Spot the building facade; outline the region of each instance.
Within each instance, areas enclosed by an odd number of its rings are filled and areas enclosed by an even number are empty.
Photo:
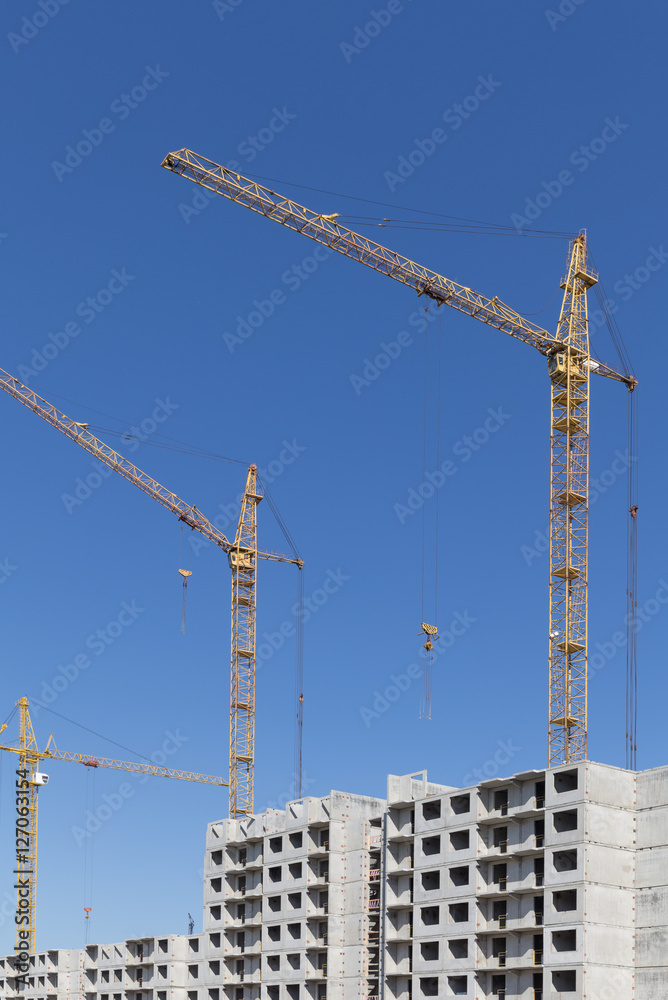
[[[389,777],[386,800],[333,791],[323,798],[310,797],[246,818],[210,823],[206,833],[203,934],[140,938],[78,950],[41,952],[32,958],[28,989],[16,990],[11,956],[0,961],[0,998],[35,1000],[418,1000],[431,997],[512,998],[531,1000],[664,1000],[668,997],[668,767],[635,773],[587,761],[546,771],[529,771],[463,788],[429,783],[426,773]]]

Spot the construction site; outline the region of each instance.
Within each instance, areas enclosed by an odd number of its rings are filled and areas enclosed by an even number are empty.
[[[612,167],[612,144],[626,148],[624,116],[607,116],[594,137],[534,170],[528,160],[551,145],[547,131],[518,158],[508,135],[515,122],[561,104],[561,56],[578,66],[583,43],[567,30],[596,16],[567,2],[528,25],[485,0],[484,46],[524,31],[545,92],[506,54],[516,76],[480,72],[465,85],[448,84],[435,121],[411,114],[405,137],[390,138],[379,190],[365,183],[362,160],[339,186],[322,167],[330,90],[314,73],[336,57],[337,123],[355,113],[369,152],[400,124],[382,114],[367,135],[366,93],[351,83],[353,72],[375,85],[410,49],[410,102],[397,105],[402,81],[386,80],[401,115],[429,88],[432,13],[394,0],[383,9],[332,12],[332,53],[319,49],[324,13],[311,25],[260,0],[262,62],[249,42],[250,0],[214,0],[207,15],[225,29],[222,43],[204,20],[191,38],[178,23],[137,25],[138,37],[165,46],[177,71],[154,62],[71,142],[50,166],[62,203],[47,228],[46,248],[63,247],[28,316],[35,323],[64,274],[109,243],[109,281],[67,313],[62,303],[42,346],[28,333],[0,371],[6,417],[6,513],[7,716],[0,722],[1,1000],[668,1000],[668,767],[663,730],[666,581],[663,516],[661,354],[648,353],[638,330],[667,254],[651,230],[657,211],[638,192],[644,256],[621,277],[621,250],[610,245],[608,197],[640,165]],[[270,84],[271,113],[227,153],[204,107],[190,113],[210,79],[227,96],[234,66],[240,103]],[[24,65],[52,30],[61,54],[71,51],[61,0],[43,1],[7,38]],[[452,60],[474,66],[476,13],[452,4],[461,47]],[[539,181],[519,213],[499,208],[517,166]],[[32,253],[19,242],[8,263],[17,295],[32,305],[33,288],[21,278]],[[504,128],[499,183],[481,163],[503,130],[479,124],[497,108]],[[115,63],[98,47],[87,73],[109,95]],[[309,37],[312,77],[275,53]],[[87,11],[80,41],[105,19],[110,40],[129,28]],[[647,487],[639,493],[641,450],[653,452]],[[294,151],[286,166],[268,166],[280,142]],[[136,396],[149,388],[150,416],[137,419]],[[639,432],[639,394],[652,418]]]
[[[228,553],[232,576],[230,743],[229,780],[157,767],[38,748],[25,697],[19,703],[20,739],[12,750],[17,756],[17,947],[2,963],[4,996],[114,1000],[337,1000],[442,996],[535,998],[632,996],[652,1000],[668,989],[668,767],[637,772],[634,697],[627,706],[627,770],[587,760],[588,405],[590,376],[604,375],[635,391],[635,376],[592,359],[588,345],[587,292],[597,281],[582,232],[571,241],[558,329],[552,336],[501,303],[457,284],[256,183],[187,150],[168,155],[162,166],[413,288],[439,305],[453,307],[539,350],[546,357],[552,395],[550,543],[550,686],[548,768],[501,776],[462,789],[429,781],[426,772],[389,777],[385,800],[336,790],[321,798],[299,795],[284,808],[254,812],[255,752],[256,569],[261,558],[304,566],[301,559],[258,549],[257,507],[262,498],[255,465],[249,468],[236,534],[232,543],[201,514],[97,439],[86,425],[72,420],[5,372],[1,388]],[[134,939],[70,950],[35,951],[38,789],[48,781],[42,762],[54,759],[229,786],[229,819],[211,823],[207,829],[202,934]],[[430,711],[430,668],[439,629],[423,621],[426,711]],[[629,507],[630,560],[634,560],[638,504]],[[635,568],[631,561],[629,599],[633,611]],[[184,610],[189,571],[183,569]]]

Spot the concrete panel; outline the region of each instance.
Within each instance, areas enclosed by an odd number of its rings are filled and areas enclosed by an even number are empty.
[[[368,880],[368,873],[369,869],[368,858],[368,852],[356,849],[350,849],[347,854],[341,857],[343,871],[346,877],[341,879],[348,883],[360,880]],[[330,878],[331,876],[332,867],[330,864]]]
[[[631,848],[635,847],[635,814],[631,811],[615,808],[594,803],[588,803],[585,807],[585,822],[584,827],[585,839],[597,844]]]
[[[587,767],[585,776],[587,797],[590,802],[621,807],[631,810],[635,809],[635,773],[600,764],[590,763]]]
[[[584,876],[587,881],[623,887],[632,887],[634,883],[634,856],[633,851],[589,844],[584,847],[585,858],[584,867]]]
[[[629,969],[610,967],[606,968],[590,964],[587,968],[586,977],[586,1000],[629,1000],[633,997],[639,1000],[637,993],[633,993],[633,971]],[[579,997],[579,994],[564,994],[564,1000]],[[651,997],[651,1000],[661,1000],[664,994],[657,993]],[[649,996],[646,1000],[650,1000]]]
[[[585,805],[581,803],[577,805],[567,803],[562,807],[547,810],[545,814],[545,847],[566,847],[583,842],[584,816]],[[574,829],[569,829],[567,821],[570,813],[576,813],[576,825]]]
[[[366,919],[362,914],[353,914],[346,917],[343,926],[343,945],[347,947],[358,945],[364,940],[364,931]],[[336,942],[330,938],[328,933],[328,943],[335,944]]]
[[[636,935],[636,962],[639,967],[657,967],[666,966],[668,961],[668,927],[639,928]]]
[[[624,928],[629,937],[635,924],[635,895],[633,890],[629,888],[622,889],[596,884],[589,883],[584,888],[584,905],[583,918],[585,922],[591,924],[612,925]]]
[[[668,884],[668,845],[648,850],[638,850],[636,856],[636,879],[638,887],[650,887]]]
[[[550,927],[555,925],[564,926],[582,923],[585,903],[584,884],[573,886],[567,886],[562,890],[559,886],[545,891],[544,902],[545,924],[546,930]],[[575,909],[556,909],[554,902],[554,894],[563,892],[576,891]]]
[[[651,808],[661,805],[668,805],[668,766],[641,772],[637,776],[637,809],[643,809]]]
[[[658,1000],[661,998],[668,997],[668,968],[664,967],[662,968],[646,969],[638,968],[636,972],[635,983],[635,1000]]]
[[[655,889],[646,889],[638,891],[636,899],[636,921],[637,927],[656,927],[668,924],[668,886],[663,886]]]
[[[658,806],[651,810],[644,810],[638,813],[638,848],[661,846],[668,844],[668,806]]]
[[[585,924],[584,945],[583,949],[585,962],[600,965],[633,967],[633,936],[630,929],[623,927]]]
[[[548,809],[562,809],[585,801],[585,786],[586,782],[584,765],[569,765],[551,770],[545,775],[545,804]],[[562,777],[570,776],[574,771],[577,776],[577,786],[573,789],[565,787]]]

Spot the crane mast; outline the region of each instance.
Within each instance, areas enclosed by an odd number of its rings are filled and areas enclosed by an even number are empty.
[[[450,306],[531,346],[547,358],[551,387],[550,567],[549,588],[549,690],[548,751],[549,767],[587,758],[587,614],[589,379],[591,372],[623,383],[632,392],[637,382],[629,374],[590,357],[588,340],[587,291],[598,279],[589,265],[584,231],[571,241],[567,275],[562,284],[564,296],[556,334],[550,334],[495,297],[488,297],[432,271],[336,222],[336,216],[319,214],[238,173],[184,148],[166,155],[161,166],[220,195],[390,277],[441,304]]]
[[[232,619],[230,713],[230,817],[235,818],[253,813],[254,791],[255,691],[256,604],[257,539],[256,534],[257,506],[262,498],[257,489],[257,472],[254,465],[249,470],[233,549],[229,556],[234,569],[232,581]]]
[[[586,291],[598,281],[587,261],[585,236],[581,234],[571,242],[568,272],[561,285],[564,295],[557,330],[557,338],[562,347],[549,359],[548,368],[551,380],[551,458],[549,588],[549,766],[587,758],[588,533],[589,391],[590,358]]]

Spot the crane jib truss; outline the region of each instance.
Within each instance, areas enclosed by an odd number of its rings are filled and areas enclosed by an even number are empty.
[[[621,382],[632,392],[637,381],[629,374],[590,357],[588,340],[587,291],[598,279],[589,262],[584,231],[570,241],[567,273],[561,285],[564,295],[556,334],[549,333],[494,297],[489,298],[416,263],[336,222],[335,216],[319,214],[230,169],[184,148],[166,156],[161,166],[398,281],[442,305],[447,305],[532,346],[547,358],[551,387],[550,569],[548,766],[587,758],[587,692],[589,377],[593,373]]]
[[[233,543],[193,505],[188,504],[93,435],[87,424],[76,422],[10,374],[0,369],[0,387],[51,425],[172,512],[183,522],[212,541],[227,554],[232,574],[231,618],[230,755],[230,775],[229,804],[231,817],[253,814],[254,807],[254,767],[256,631],[256,567],[258,559],[293,564],[301,570],[304,564],[301,559],[257,548],[255,508],[262,498],[258,491],[257,468],[254,464],[249,467],[236,536]]]
[[[30,968],[29,957],[35,953],[36,925],[36,878],[39,787],[44,783],[44,776],[37,771],[39,762],[45,760],[58,760],[82,764],[87,767],[102,767],[225,787],[229,783],[220,777],[167,768],[150,763],[128,762],[57,750],[51,743],[51,736],[44,750],[39,750],[30,717],[28,698],[22,697],[17,704],[19,711],[19,735],[18,746],[0,745],[1,750],[19,755],[16,788],[17,807],[15,887],[17,891],[15,968],[17,981],[26,982],[25,978]],[[7,728],[5,723],[0,732]]]

